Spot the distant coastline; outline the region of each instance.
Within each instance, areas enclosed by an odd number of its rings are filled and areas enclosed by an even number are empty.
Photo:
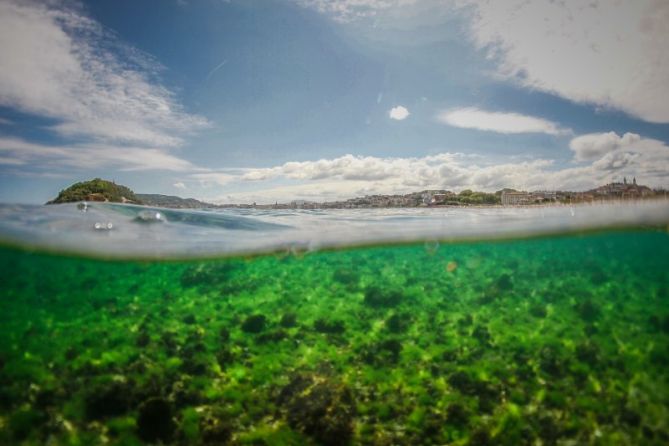
[[[509,206],[527,206],[655,199],[669,197],[669,192],[665,189],[652,189],[647,186],[637,184],[636,178],[629,182],[625,179],[620,183],[610,183],[591,190],[581,192],[563,191],[535,191],[529,192],[506,188],[493,193],[465,190],[458,193],[446,190],[426,190],[404,194],[385,195],[381,194],[352,198],[347,200],[327,202],[316,202],[301,200],[294,200],[288,203],[260,204],[214,204],[191,198],[185,198],[169,195],[136,193],[126,186],[118,185],[112,181],[97,178],[88,181],[76,183],[60,192],[56,198],[45,204],[53,204],[87,201],[116,202],[177,209],[219,208],[264,209],[345,209],[368,208],[404,208],[469,206],[484,207]]]

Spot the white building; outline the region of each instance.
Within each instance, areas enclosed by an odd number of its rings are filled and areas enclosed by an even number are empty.
[[[502,205],[518,205],[529,204],[533,202],[531,195],[527,192],[511,192],[503,191],[501,197],[501,201]]]

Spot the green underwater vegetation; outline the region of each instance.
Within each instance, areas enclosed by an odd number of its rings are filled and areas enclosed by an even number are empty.
[[[156,262],[107,261],[2,249],[0,256],[0,445],[130,445],[153,444],[203,445],[667,445],[669,437],[669,234],[659,230],[622,232],[475,243],[424,244],[215,260]]]

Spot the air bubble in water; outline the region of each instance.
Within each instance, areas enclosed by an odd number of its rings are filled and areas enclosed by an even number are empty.
[[[139,212],[135,220],[140,222],[149,223],[164,222],[165,220],[164,216],[161,212],[157,211],[149,210],[144,210]]]
[[[94,224],[94,228],[97,230],[102,230],[100,231],[106,230],[104,231],[113,229],[113,223],[111,222],[97,222]]]

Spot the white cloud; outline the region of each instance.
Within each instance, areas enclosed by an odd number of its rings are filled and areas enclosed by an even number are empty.
[[[574,161],[593,161],[589,167],[594,171],[609,175],[619,175],[635,176],[640,179],[648,179],[656,184],[667,187],[666,183],[669,178],[669,146],[664,142],[649,138],[645,138],[633,133],[625,133],[622,137],[613,132],[583,135],[573,139],[570,143],[570,148],[574,153]]]
[[[515,113],[491,112],[472,107],[444,111],[437,115],[437,121],[456,127],[503,133],[507,134],[522,133],[544,133],[552,135],[557,135],[566,132],[559,128],[557,124],[543,119]]]
[[[619,142],[616,147],[587,163],[573,167],[559,168],[551,159],[539,159],[520,161],[510,159],[485,163],[481,157],[456,153],[443,153],[424,157],[390,158],[346,155],[336,158],[311,161],[289,162],[274,167],[217,173],[211,172],[194,174],[193,178],[209,181],[208,186],[218,184],[236,192],[217,197],[219,201],[271,203],[301,199],[317,201],[334,200],[369,194],[385,194],[404,193],[428,189],[446,189],[458,191],[464,189],[493,191],[508,187],[529,190],[547,189],[558,190],[586,190],[611,181],[634,176],[643,184],[666,187],[669,180],[669,147],[663,142],[627,134],[618,138]]]
[[[178,189],[185,190],[187,189],[187,186],[182,182],[177,182],[173,184],[173,188],[174,187]]]
[[[575,159],[578,161],[590,160],[599,158],[606,154],[618,149],[630,147],[642,139],[639,135],[632,133],[626,133],[621,137],[614,132],[606,133],[595,133],[578,136],[570,141],[569,147],[575,154]]]
[[[248,169],[246,173],[232,178],[226,177],[227,186],[249,179],[254,177],[255,183],[251,191],[239,192],[219,197],[218,201],[228,201],[269,203],[301,199],[317,201],[322,200],[334,200],[369,194],[379,194],[406,193],[426,189],[444,188],[455,190],[470,188],[480,190],[497,190],[503,187],[521,187],[540,182],[545,174],[545,169],[551,166],[552,162],[547,160],[536,160],[517,163],[505,163],[494,165],[477,165],[472,161],[480,158],[454,153],[444,153],[438,155],[415,158],[384,158],[347,155],[337,158],[314,161],[292,162],[266,169]],[[286,185],[285,180],[294,183]]]
[[[398,120],[403,120],[407,118],[410,114],[408,110],[408,109],[403,106],[399,106],[393,107],[389,112],[389,116],[391,119]]]
[[[485,50],[489,58],[497,63],[497,75],[531,89],[545,91],[579,103],[589,103],[608,108],[618,109],[650,122],[669,123],[669,87],[669,53],[666,49],[669,38],[669,3],[665,0],[594,0],[590,1],[574,0],[509,0],[501,1],[479,0],[295,0],[300,4],[329,15],[340,21],[347,22],[366,17],[375,17],[375,23],[391,23],[398,29],[415,28],[432,29],[441,27],[456,14],[463,14],[467,22],[471,39],[479,49]]]
[[[112,146],[101,143],[78,144],[57,146],[33,143],[18,138],[0,137],[0,154],[4,160],[1,164],[29,165],[34,169],[55,169],[74,168],[79,169],[114,168],[125,171],[144,170],[190,171],[202,170],[187,161],[160,150],[152,148],[124,146]]]
[[[298,4],[330,15],[336,20],[342,22],[348,22],[362,18],[375,16],[379,11],[391,9],[395,7],[414,4],[417,0],[296,0]]]
[[[20,165],[24,165],[27,163],[23,160],[19,159],[9,156],[11,157],[0,156],[0,165],[12,165],[16,166]]]
[[[472,39],[479,48],[487,50],[490,57],[498,62],[498,75],[530,88],[550,92],[577,102],[591,103],[622,110],[647,121],[662,123],[669,122],[669,73],[669,2],[662,0],[617,1],[543,0],[530,1],[522,0],[498,1],[476,0],[457,0],[458,5],[469,7]]]
[[[0,76],[0,105],[45,117],[53,118],[58,122],[49,128],[65,137],[84,137],[99,142],[156,147],[180,146],[183,142],[183,136],[208,125],[205,118],[184,112],[173,93],[156,82],[156,74],[162,68],[148,56],[122,44],[96,22],[81,14],[79,10],[60,7],[61,3],[22,2],[10,0],[0,2]]]

